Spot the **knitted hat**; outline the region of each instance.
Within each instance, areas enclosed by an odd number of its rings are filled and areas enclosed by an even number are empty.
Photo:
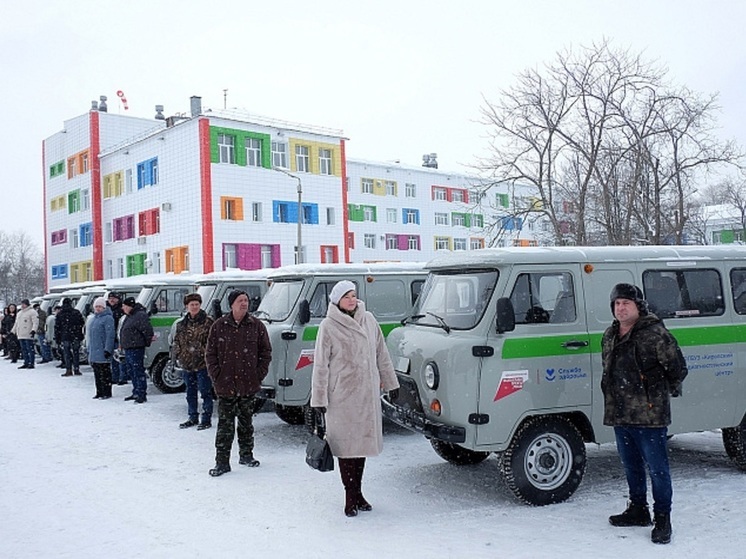
[[[115,298],[121,300],[122,298],[120,294],[119,293],[115,291],[111,291],[108,295],[109,298]]]
[[[190,302],[195,301],[199,302],[201,305],[202,301],[202,296],[197,293],[190,293],[185,296],[183,300],[185,306],[189,304]]]
[[[232,306],[235,301],[240,295],[246,295],[248,299],[248,296],[247,291],[236,289],[231,292],[228,297],[229,306],[233,307]]]
[[[22,299],[21,304],[29,307],[30,303],[29,299]]]
[[[107,302],[105,298],[103,297],[99,297],[94,300],[93,307],[101,307],[106,308],[106,304]]]
[[[348,280],[341,280],[335,284],[331,291],[329,298],[331,303],[337,305],[342,297],[346,294],[351,291],[356,291],[356,285],[352,282]]]
[[[133,297],[129,297],[125,298],[122,304],[129,307],[134,307],[136,303],[136,299]]]
[[[624,283],[620,283],[615,285],[610,294],[610,305],[613,316],[614,312],[614,304],[617,299],[626,299],[635,302],[641,315],[644,315],[648,313],[647,304],[640,288],[635,285]]]

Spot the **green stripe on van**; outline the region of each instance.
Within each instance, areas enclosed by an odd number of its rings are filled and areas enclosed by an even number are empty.
[[[150,319],[151,326],[156,327],[169,327],[180,317],[176,316],[151,316]]]
[[[318,334],[318,326],[309,326],[304,328],[302,339],[304,341],[315,342]],[[384,336],[387,337],[392,330],[402,325],[398,322],[393,323],[379,323]]]
[[[503,345],[502,359],[511,359],[565,355],[569,353],[576,354],[599,353],[601,349],[602,332],[589,335],[579,334],[574,336],[570,335],[533,337],[513,339],[506,339]],[[717,345],[737,343],[746,343],[746,325],[729,325],[725,326],[713,326],[690,328],[671,328],[672,333],[682,347]],[[561,344],[566,341],[589,339],[589,346],[572,350],[565,349]]]

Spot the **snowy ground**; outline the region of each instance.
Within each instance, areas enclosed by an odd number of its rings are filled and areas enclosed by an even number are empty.
[[[114,387],[114,398],[104,401],[93,400],[93,375],[86,366],[82,377],[61,378],[51,363],[27,372],[0,358],[0,386],[4,415],[0,438],[0,555],[4,558],[193,558],[199,557],[380,558],[384,557],[429,558],[705,558],[746,557],[746,475],[731,464],[724,452],[719,433],[711,432],[674,437],[670,444],[674,484],[673,541],[669,546],[652,545],[647,528],[612,528],[606,518],[625,507],[625,483],[613,445],[589,446],[587,475],[576,494],[564,504],[537,508],[516,503],[500,479],[495,456],[475,467],[457,467],[439,460],[424,438],[387,424],[384,454],[367,462],[364,491],[375,510],[348,520],[342,512],[343,494],[337,472],[322,475],[304,465],[305,429],[284,424],[271,412],[256,416],[256,456],[263,462],[257,470],[238,466],[234,447],[233,472],[217,479],[206,474],[213,464],[215,431],[178,430],[178,423],[186,419],[183,395],[163,395],[150,385],[147,405],[123,402],[131,387]]]

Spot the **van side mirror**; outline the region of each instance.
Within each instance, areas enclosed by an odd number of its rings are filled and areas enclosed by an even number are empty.
[[[497,309],[496,318],[496,328],[498,333],[503,333],[515,330],[515,318],[514,309],[511,300],[508,298],[504,297],[497,300],[496,311]]]
[[[153,301],[150,306],[149,312],[148,314],[152,316],[158,313],[158,309],[157,305],[155,301]]]
[[[221,301],[218,299],[214,299],[211,304],[210,315],[214,320],[221,318],[223,314],[222,312]]]
[[[91,305],[90,303],[86,303],[84,307],[84,311],[83,314],[84,316],[88,316],[92,311]]]
[[[305,324],[309,322],[311,317],[310,307],[308,300],[304,299],[300,301],[299,306],[298,319],[301,324]]]
[[[252,313],[256,311],[260,305],[261,299],[260,297],[253,297],[249,298],[249,312]]]

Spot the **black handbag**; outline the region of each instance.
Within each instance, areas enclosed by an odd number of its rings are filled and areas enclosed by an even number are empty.
[[[323,413],[318,415],[321,416],[316,419],[316,426],[306,446],[306,456],[305,461],[310,467],[321,472],[328,472],[334,470],[334,459],[331,450],[325,437],[325,425]]]

